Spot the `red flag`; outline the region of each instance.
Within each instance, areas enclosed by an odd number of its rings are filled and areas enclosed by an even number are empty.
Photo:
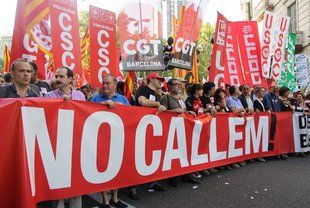
[[[124,88],[126,98],[130,101],[131,100],[134,89],[135,76],[136,76],[134,71],[129,71],[131,72],[128,72],[125,83],[125,90]]]
[[[235,85],[239,86],[240,85],[244,85],[244,80],[241,63],[240,62],[238,39],[235,23],[231,22],[228,22],[227,32],[226,47],[226,55],[225,68],[224,73],[225,83],[231,85]]]
[[[17,59],[18,58],[24,58],[28,60],[29,61],[35,61],[38,66],[39,73],[41,70],[45,70],[45,55],[39,48],[38,44],[33,40],[32,40],[26,32],[26,27],[27,25],[29,28],[30,23],[29,22],[32,22],[30,17],[33,17],[29,14],[33,14],[28,9],[26,13],[26,6],[30,5],[25,3],[30,3],[30,1],[20,0],[17,3],[15,22],[14,30],[13,34],[12,43],[11,53],[12,53],[11,61],[13,61]],[[26,18],[28,21],[28,24],[26,24]],[[37,19],[35,22],[39,21]],[[25,15],[28,14],[28,16]]]
[[[224,69],[226,58],[226,46],[227,26],[228,22],[226,18],[221,14],[218,12],[217,22],[215,31],[214,42],[211,61],[210,70],[209,81],[214,82],[217,88],[218,87],[225,87],[224,78]]]
[[[262,75],[261,64],[261,53],[259,35],[256,21],[246,21],[244,22],[236,22],[237,29],[237,33],[239,38],[240,53],[242,58],[242,62],[245,78],[246,83],[252,87],[256,85],[262,86],[268,88],[266,80]]]

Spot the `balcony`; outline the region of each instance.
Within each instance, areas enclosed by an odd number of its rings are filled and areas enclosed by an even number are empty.
[[[272,11],[274,8],[274,0],[261,0],[258,4],[254,9],[254,19],[256,20],[260,20],[264,17],[263,16],[265,10]]]

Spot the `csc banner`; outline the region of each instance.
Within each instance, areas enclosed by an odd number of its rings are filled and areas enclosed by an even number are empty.
[[[79,29],[77,9],[77,4],[76,0],[50,0],[50,10],[51,26],[52,42],[53,44],[52,49],[54,56],[54,63],[56,68],[63,66],[69,67],[77,75],[82,76],[81,57]]]
[[[226,63],[226,46],[227,30],[228,22],[226,18],[220,13],[218,11],[217,16],[217,24],[216,24],[214,40],[212,55],[210,69],[209,81],[215,83],[217,89],[219,87],[225,88],[224,72],[224,68]]]
[[[310,115],[303,114],[299,113],[294,113],[293,115],[293,119],[294,127],[293,125],[294,132],[295,152],[305,152],[310,151]]]
[[[264,157],[286,153],[294,151],[294,142],[292,116],[291,112],[272,114],[266,113],[249,115],[241,117],[232,114],[220,113],[213,119],[209,114],[196,117],[186,114],[162,113],[158,115],[156,109],[118,105],[112,110],[101,104],[78,101],[49,100],[41,99],[0,99],[0,115],[11,115],[11,120],[0,116],[0,124],[2,128],[0,132],[0,149],[1,153],[0,170],[6,170],[0,172],[0,187],[6,187],[0,196],[2,207],[13,207],[34,208],[37,202],[42,201],[53,200],[136,185],[236,162],[258,157]]]
[[[261,65],[261,56],[259,36],[257,25],[257,22],[251,21],[246,21],[242,22],[236,22],[237,29],[237,33],[239,38],[240,54],[241,54],[242,62],[245,78],[245,82],[252,87],[258,85],[267,88],[267,84],[266,79],[262,76]]]
[[[104,73],[108,74],[112,74],[117,77],[119,75],[118,66],[118,56],[116,46],[116,17],[115,13],[102,9],[90,5],[90,27],[89,25],[90,33],[90,58],[91,84],[95,87],[102,87],[102,76]]]
[[[163,47],[161,42],[162,36],[162,22],[160,22],[162,14],[155,0],[144,0],[143,2],[136,0],[136,2],[126,3],[125,6],[120,13],[118,17],[118,22],[120,34],[121,56],[123,70],[138,70],[143,71],[154,70],[164,70],[165,68],[163,57]]]

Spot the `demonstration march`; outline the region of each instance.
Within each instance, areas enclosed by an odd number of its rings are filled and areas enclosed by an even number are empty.
[[[0,36],[2,55],[0,59],[0,147],[2,155],[0,162],[0,207],[7,208],[74,208],[91,207],[110,208],[140,207],[134,201],[143,201],[146,193],[140,190],[163,194],[171,191],[167,187],[181,189],[184,184],[192,184],[195,190],[209,175],[238,171],[249,167],[250,162],[272,167],[274,161],[283,161],[283,165],[296,157],[306,165],[310,147],[310,1],[303,0],[127,0],[114,2],[99,0],[14,0],[16,4],[15,23],[12,27],[12,35]],[[231,17],[229,6],[235,4],[240,10],[238,19]],[[166,207],[202,207],[192,202],[192,206],[179,204]],[[212,24],[208,22],[212,18],[211,9],[215,20]],[[147,207],[162,207],[150,203]],[[261,207],[243,204],[242,207]],[[93,206],[87,205],[90,201],[95,202]],[[310,200],[303,202],[309,205]]]

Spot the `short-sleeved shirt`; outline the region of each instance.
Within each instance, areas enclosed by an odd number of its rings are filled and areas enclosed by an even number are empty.
[[[240,100],[237,98],[233,96],[229,96],[227,99],[227,107],[231,110],[233,108],[237,109],[237,110],[241,109],[245,109],[244,108]]]
[[[197,98],[191,95],[189,96],[188,97],[185,102],[186,106],[186,110],[188,111],[192,111],[196,113],[197,113],[201,110],[203,111],[204,109],[201,102],[200,98]]]
[[[140,86],[137,91],[136,96],[136,102],[137,106],[141,106],[138,99],[140,96],[144,96],[147,99],[158,102],[160,101],[160,97],[158,96],[156,92],[147,86]]]
[[[161,105],[165,106],[168,109],[166,110],[181,109],[186,109],[185,103],[183,99],[181,97],[178,99],[177,99],[173,97],[169,94],[167,94],[162,97],[160,101]]]
[[[58,89],[56,90],[51,91],[44,95],[46,96],[43,97],[48,98],[62,98],[64,94],[63,93],[61,90]],[[84,94],[81,92],[77,90],[72,90],[71,93],[71,99],[74,100],[79,100],[84,101],[86,100]]]
[[[103,102],[109,100],[110,100],[117,103],[121,103],[125,105],[130,106],[130,104],[126,97],[120,94],[116,93],[111,97],[109,97],[102,93],[99,94],[92,98],[91,102],[94,102],[98,103]]]
[[[17,91],[14,83],[10,84],[9,84],[2,86],[0,86],[0,98],[20,98],[20,97],[17,93]],[[25,96],[26,98],[31,97],[40,97],[39,89],[35,85],[29,84],[27,92]]]

